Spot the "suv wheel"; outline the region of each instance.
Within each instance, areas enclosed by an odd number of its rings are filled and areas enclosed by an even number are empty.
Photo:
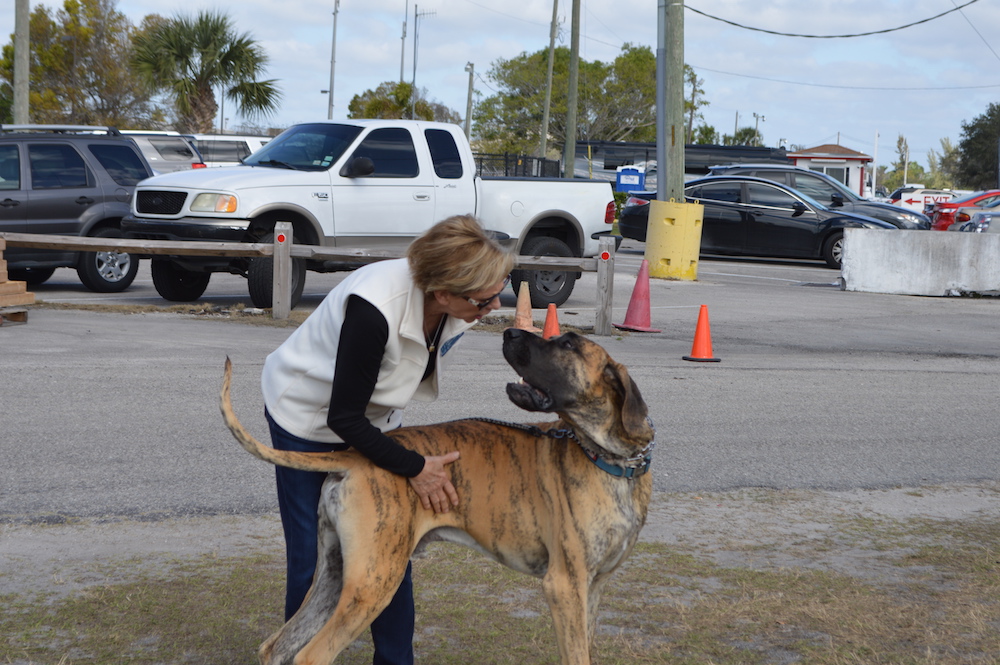
[[[82,283],[89,289],[96,292],[119,292],[128,288],[135,279],[138,269],[139,260],[127,253],[114,251],[81,252],[77,269],[78,275]],[[119,229],[111,228],[101,228],[91,237],[102,238],[122,238],[123,234]]]
[[[151,264],[151,274],[154,286],[158,294],[166,300],[174,302],[190,302],[199,298],[206,290],[212,274],[208,272],[197,272],[184,269],[172,261],[165,259],[152,259]]]
[[[522,281],[528,283],[531,306],[535,308],[546,308],[549,304],[562,305],[572,293],[577,276],[575,272],[556,270],[515,270],[512,275],[512,283],[515,294],[519,293]],[[568,245],[559,239],[547,236],[538,236],[528,240],[521,249],[521,256],[546,256],[570,257],[575,256]]]

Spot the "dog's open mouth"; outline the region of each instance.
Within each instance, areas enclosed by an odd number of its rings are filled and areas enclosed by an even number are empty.
[[[546,412],[551,411],[554,404],[554,400],[549,393],[528,383],[523,378],[516,382],[508,383],[506,389],[509,399],[515,404],[521,408],[530,411],[539,411]]]

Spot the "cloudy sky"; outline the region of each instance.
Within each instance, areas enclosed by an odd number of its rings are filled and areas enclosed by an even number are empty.
[[[767,145],[789,144],[809,147],[833,142],[875,156],[882,165],[895,159],[898,135],[907,138],[913,160],[925,165],[929,149],[941,154],[941,139],[959,143],[962,123],[972,121],[1000,98],[1000,1],[932,0],[687,0],[685,13],[685,61],[699,73],[709,106],[703,109],[704,121],[723,133],[732,133],[735,126],[758,126]],[[351,97],[386,81],[413,77],[414,10],[419,11],[416,82],[429,96],[465,115],[468,86],[466,63],[474,63],[476,92],[486,96],[494,93],[487,73],[495,60],[547,48],[553,6],[551,0],[340,0],[337,19],[334,118],[344,118]],[[273,124],[280,126],[326,117],[332,37],[334,0],[118,0],[118,8],[137,25],[145,14],[173,15],[217,8],[229,13],[239,30],[248,32],[265,47],[270,57],[269,77],[278,79],[285,98]],[[612,61],[625,42],[657,48],[657,0],[581,0],[581,57],[588,60]],[[571,0],[558,0],[561,44],[569,45]],[[0,35],[13,33],[13,0],[0,2]],[[769,34],[747,28],[806,35],[840,35],[889,31],[866,37],[817,39]],[[901,30],[892,30],[958,8],[962,9],[934,20]],[[695,13],[693,9],[739,25],[732,25]],[[230,127],[242,122],[226,110]],[[407,22],[405,48],[401,39],[404,18]],[[48,7],[61,7],[59,0],[50,0]]]

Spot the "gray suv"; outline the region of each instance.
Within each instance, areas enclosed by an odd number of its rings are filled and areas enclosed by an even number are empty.
[[[120,221],[129,211],[135,184],[153,174],[134,142],[112,128],[46,125],[1,125],[0,130],[0,232],[32,233],[111,238],[121,238]],[[138,257],[119,252],[82,252],[7,246],[4,253],[10,279],[35,285],[45,282],[59,266],[75,268],[82,283],[93,292],[119,292],[131,286],[138,269]]]
[[[828,208],[863,215],[889,223],[901,229],[931,229],[931,220],[928,216],[897,206],[863,199],[841,183],[825,174],[798,167],[775,164],[738,164],[710,167],[709,171],[711,175],[733,175],[752,176],[774,181],[805,194]]]

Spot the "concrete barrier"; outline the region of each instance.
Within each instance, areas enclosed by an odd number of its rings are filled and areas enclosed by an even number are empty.
[[[848,291],[908,295],[947,296],[1000,291],[1000,234],[926,231],[898,231],[863,229],[846,229],[841,273],[844,289]]]

